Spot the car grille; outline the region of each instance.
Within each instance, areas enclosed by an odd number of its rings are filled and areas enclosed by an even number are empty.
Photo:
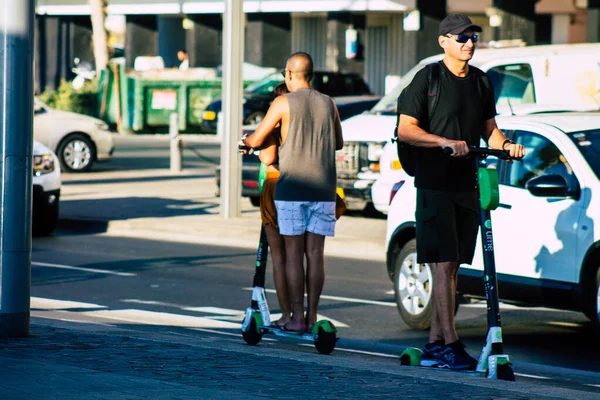
[[[359,143],[348,142],[344,144],[343,149],[336,152],[336,162],[337,176],[340,178],[354,177],[361,171],[361,167],[367,162],[362,159],[367,157],[367,148]]]

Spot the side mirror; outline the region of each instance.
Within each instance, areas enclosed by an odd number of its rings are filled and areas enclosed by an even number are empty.
[[[570,197],[579,198],[579,189],[569,190],[569,186],[565,178],[562,176],[554,174],[547,175],[543,175],[533,178],[526,183],[525,187],[531,194],[537,197]]]

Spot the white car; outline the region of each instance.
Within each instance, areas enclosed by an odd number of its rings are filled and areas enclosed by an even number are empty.
[[[34,103],[34,138],[55,152],[60,162],[62,169],[69,172],[82,172],[89,171],[95,162],[110,161],[114,148],[113,137],[106,123],[98,119],[84,115],[52,109],[36,99]]]
[[[58,223],[59,215],[59,204],[61,184],[61,172],[58,159],[52,151],[41,143],[34,141],[33,146],[33,167],[32,214],[32,234],[35,236],[43,236],[48,235],[54,231]]]
[[[522,162],[511,163],[490,159],[490,165],[495,165],[499,174],[500,205],[492,214],[496,268],[498,273],[499,293],[501,301],[521,305],[532,305],[584,312],[596,326],[600,326],[600,228],[600,203],[594,197],[600,194],[600,113],[558,113],[542,115],[497,117],[499,127],[514,141],[524,145],[527,154]],[[402,318],[410,326],[416,329],[426,329],[429,325],[431,314],[431,297],[433,282],[432,265],[416,263],[415,216],[416,191],[411,177],[403,172],[400,181],[395,185],[387,221],[386,245],[387,251],[387,271],[393,284],[397,305]],[[462,297],[484,298],[483,267],[480,237],[472,265],[462,265],[459,274],[457,293]]]

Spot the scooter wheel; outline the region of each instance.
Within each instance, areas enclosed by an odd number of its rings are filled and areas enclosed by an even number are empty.
[[[338,339],[337,336],[337,330],[333,324],[329,321],[325,320],[320,320],[313,326],[312,333],[317,335],[314,343],[316,348],[319,353],[324,354],[330,354],[334,349]]]
[[[497,370],[497,379],[501,380],[510,381],[515,381],[515,376],[513,371],[512,366],[510,363],[502,365],[498,365]]]
[[[262,332],[260,327],[263,325],[262,316],[258,313],[253,313],[249,328],[247,331],[242,331],[242,335],[245,341],[249,345],[256,345],[261,341],[262,337]]]
[[[402,352],[400,356],[400,361],[401,365],[410,366],[416,366],[420,365],[421,359],[423,354],[421,350],[417,348],[408,348]]]

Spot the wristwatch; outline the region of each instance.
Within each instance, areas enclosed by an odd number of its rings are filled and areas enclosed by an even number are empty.
[[[510,144],[514,144],[513,140],[507,139],[503,142],[501,149],[504,150],[505,150],[505,146],[507,143]]]

